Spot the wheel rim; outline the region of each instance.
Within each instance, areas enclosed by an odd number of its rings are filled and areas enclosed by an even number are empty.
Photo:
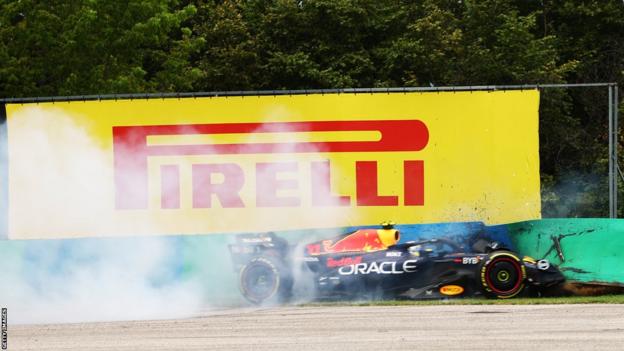
[[[261,301],[271,297],[275,291],[278,282],[278,278],[271,266],[263,264],[257,264],[247,268],[243,274],[242,281],[245,291],[249,297],[255,300]]]
[[[486,270],[485,275],[487,286],[495,293],[501,295],[511,295],[517,292],[521,286],[523,278],[522,271],[519,263],[511,257],[496,257],[491,261]]]
[[[498,271],[497,276],[497,280],[502,282],[506,282],[509,281],[510,275],[510,274],[507,270],[503,269],[502,269]]]

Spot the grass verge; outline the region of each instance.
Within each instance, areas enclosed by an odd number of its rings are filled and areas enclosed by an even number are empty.
[[[463,298],[436,300],[386,300],[364,301],[348,301],[316,302],[303,304],[299,306],[398,306],[421,305],[532,305],[555,304],[624,304],[624,294],[619,295],[587,296],[553,297],[525,298],[499,299],[473,298]]]

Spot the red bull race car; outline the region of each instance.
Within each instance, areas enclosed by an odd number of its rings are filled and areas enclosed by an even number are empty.
[[[520,295],[540,293],[563,282],[564,278],[561,272],[548,261],[519,256],[496,242],[483,239],[474,240],[469,251],[451,240],[440,238],[421,241],[400,242],[400,233],[389,223],[378,229],[359,229],[336,238],[314,242],[302,246],[290,245],[286,240],[271,233],[238,236],[235,244],[229,246],[235,268],[239,274],[239,285],[243,296],[253,304],[286,302],[293,296],[295,283],[303,283],[304,289],[314,299],[365,299],[394,298],[426,299],[482,296],[494,298],[509,298]]]

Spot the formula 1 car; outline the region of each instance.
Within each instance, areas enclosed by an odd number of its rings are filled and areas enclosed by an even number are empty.
[[[445,238],[399,243],[400,233],[390,224],[386,224],[380,229],[360,229],[337,238],[310,243],[298,250],[284,239],[270,233],[238,236],[235,244],[229,246],[235,268],[239,273],[239,286],[243,296],[253,304],[285,302],[292,297],[295,277],[311,282],[305,290],[311,291],[314,299],[410,298],[415,299],[450,298],[472,296],[484,296],[494,298],[509,298],[522,294],[537,294],[564,281],[562,273],[545,259],[538,260],[528,257],[523,258],[495,242],[479,239],[472,242],[470,251]]]

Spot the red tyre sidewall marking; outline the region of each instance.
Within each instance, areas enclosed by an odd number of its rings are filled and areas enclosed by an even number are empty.
[[[516,289],[520,287],[524,279],[524,275],[522,269],[519,262],[513,258],[508,256],[504,256],[502,257],[498,256],[491,259],[491,261],[487,265],[485,273],[487,288],[491,289],[494,293],[502,295],[514,294]],[[513,265],[518,277],[517,281],[512,289],[505,291],[499,290],[494,287],[491,281],[489,274],[493,265],[500,261],[505,261],[509,262]]]

